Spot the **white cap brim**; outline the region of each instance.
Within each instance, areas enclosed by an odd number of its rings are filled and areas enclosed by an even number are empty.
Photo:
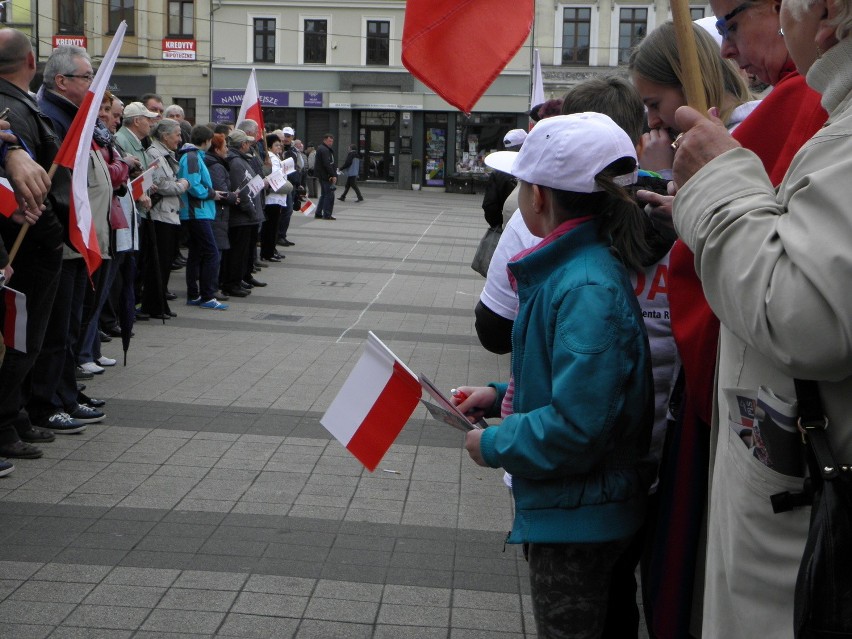
[[[512,168],[519,153],[518,151],[497,151],[486,156],[484,160],[486,165],[494,169],[507,173],[512,174]]]

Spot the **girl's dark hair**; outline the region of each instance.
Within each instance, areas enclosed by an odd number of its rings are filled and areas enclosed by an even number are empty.
[[[595,183],[603,190],[592,193],[581,193],[552,189],[556,203],[563,213],[568,215],[565,219],[594,215],[600,219],[599,231],[603,237],[610,237],[612,246],[625,266],[635,271],[641,271],[648,260],[650,249],[645,238],[645,214],[627,190],[613,181],[615,177],[627,174],[636,169],[635,159],[625,156],[605,167],[595,178]]]

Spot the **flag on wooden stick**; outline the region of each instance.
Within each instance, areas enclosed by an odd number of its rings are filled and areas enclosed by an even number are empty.
[[[87,189],[88,167],[94,129],[102,99],[120,51],[127,24],[123,21],[119,26],[70,127],[54,160],[54,164],[68,168],[72,171],[71,194],[69,212],[69,236],[71,243],[84,259],[90,276],[101,264],[101,253],[92,219],[92,212]]]

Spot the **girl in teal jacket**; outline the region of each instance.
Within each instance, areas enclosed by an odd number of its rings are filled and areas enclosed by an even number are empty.
[[[466,448],[474,461],[482,466],[501,467],[512,474],[515,518],[508,542],[527,544],[533,606],[540,638],[599,637],[603,628],[612,567],[643,522],[646,493],[655,469],[646,457],[654,413],[649,347],[643,319],[625,267],[640,265],[646,248],[642,243],[641,211],[622,187],[636,180],[636,152],[628,136],[606,115],[588,113],[544,119],[534,127],[519,153],[501,151],[486,158],[488,165],[516,176],[520,180],[519,206],[527,227],[543,241],[508,264],[519,295],[519,311],[512,333],[512,379],[509,383],[459,389],[468,396],[458,407],[473,418],[499,415],[502,402],[506,416],[500,425],[467,433]]]

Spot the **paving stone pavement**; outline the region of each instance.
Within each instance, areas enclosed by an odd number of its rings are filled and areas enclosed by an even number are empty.
[[[475,466],[463,451],[463,434],[417,411],[374,473],[367,472],[318,422],[358,358],[368,330],[372,330],[415,370],[442,387],[507,378],[509,358],[488,353],[477,343],[472,312],[484,281],[469,265],[484,228],[479,196],[388,190],[366,187],[364,203],[335,203],[336,222],[293,216],[286,259],[256,276],[270,284],[221,312],[185,306],[184,271],[172,273],[175,320],[137,323],[126,368],[120,363],[88,383],[88,394],[108,400],[106,421],[44,446],[44,459],[17,461],[15,473],[0,480],[0,636],[14,638],[187,638],[227,637],[421,639],[518,639],[535,637],[525,564],[519,548],[502,543],[510,525],[511,505],[499,471]],[[103,348],[121,362],[118,339]]]

